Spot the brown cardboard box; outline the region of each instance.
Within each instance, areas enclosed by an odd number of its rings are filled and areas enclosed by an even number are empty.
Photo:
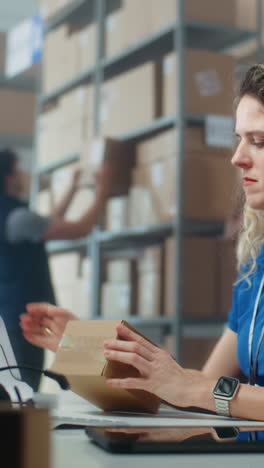
[[[216,247],[218,284],[219,286],[218,291],[219,295],[218,304],[218,314],[222,317],[227,318],[229,310],[231,306],[232,302],[232,297],[233,287],[236,280],[237,274],[236,266],[235,245],[234,241],[227,239],[222,239],[217,241]]]
[[[143,166],[154,163],[160,160],[170,157],[175,157],[177,149],[177,142],[179,134],[177,129],[171,129],[162,132],[155,136],[137,144],[135,148],[136,164],[138,166]],[[184,131],[184,149],[186,153],[195,153],[212,155],[219,154],[222,156],[230,156],[231,150],[223,147],[207,146],[205,138],[205,132],[203,128],[193,127],[187,127]]]
[[[106,273],[107,281],[115,283],[123,282],[130,283],[133,281],[134,277],[134,271],[135,263],[133,260],[125,258],[121,258],[123,259],[118,259],[110,260],[107,262],[106,269]]]
[[[124,230],[128,228],[128,197],[123,196],[121,197],[115,197],[111,198],[107,201],[106,208],[106,217],[105,230],[112,232],[118,232]]]
[[[44,47],[43,70],[43,91],[47,93],[69,81],[78,73],[80,62],[80,49],[79,36],[67,25],[62,25],[50,33],[45,39]]]
[[[192,337],[183,337],[183,342],[182,363],[183,367],[190,369],[194,369],[201,370],[213,349],[217,341],[217,337],[213,338],[209,338],[199,337],[196,338]],[[174,349],[175,337],[171,335],[167,335],[164,342],[164,347],[170,354],[174,356]]]
[[[163,252],[161,247],[148,247],[140,251],[138,261],[138,268],[141,273],[150,272],[155,272],[160,273],[162,269]]]
[[[64,79],[63,74],[64,70],[65,46],[68,29],[67,25],[60,25],[57,29],[53,31],[45,37],[44,45],[43,60],[43,77],[42,82],[43,88],[43,92],[47,93],[58,87],[62,84]]]
[[[80,265],[80,254],[75,252],[68,253],[62,253],[55,255],[51,255],[49,261],[50,265],[51,273],[54,283],[58,284],[62,284],[67,286],[72,283],[73,283],[76,278],[77,277]]]
[[[161,114],[161,99],[160,95],[161,87],[161,68],[160,63],[147,62],[143,65],[137,67],[131,71],[126,72],[105,82],[102,87],[100,107],[100,134],[110,136],[119,136],[140,127],[148,124]]]
[[[1,449],[1,454],[2,466],[17,468],[51,468],[50,434],[50,426],[48,414],[48,410],[41,408],[18,408],[20,409],[9,408],[2,404],[0,410],[0,415],[2,427],[1,434],[4,440]]]
[[[219,337],[213,338],[203,338],[205,337],[197,338],[192,337],[188,338],[186,337],[183,341],[183,365],[185,368],[201,370],[206,361],[209,357]]]
[[[251,30],[249,29],[255,30],[257,27],[257,0],[251,0],[250,2],[247,0],[236,0],[236,15],[235,22],[237,27],[246,29]],[[264,0],[260,0],[261,3]]]
[[[235,23],[235,13],[236,7],[235,0],[223,0],[221,3],[216,1],[208,0],[189,0],[184,1],[185,12],[184,12],[186,19],[194,21],[200,21],[204,23],[219,24],[233,26]],[[158,0],[147,0],[151,18],[151,30],[154,32],[170,24],[172,24],[174,19],[177,19],[176,2],[173,0],[166,0],[166,3],[162,3]]]
[[[121,7],[106,17],[106,38],[105,42],[106,46],[105,55],[108,57],[116,54],[122,51],[122,49],[126,48],[150,34],[151,30],[150,12],[152,7],[148,1],[136,0],[131,1],[129,0],[121,0]]]
[[[40,11],[44,19],[46,19],[52,16],[56,13],[58,7],[56,1],[52,0],[40,0]]]
[[[52,370],[59,372],[65,375],[69,381],[72,391],[78,394],[104,410],[109,411],[121,410],[126,411],[132,411],[157,412],[159,405],[159,399],[152,394],[144,391],[136,390],[127,390],[108,387],[105,379],[110,378],[130,377],[138,375],[138,371],[134,368],[128,365],[115,362],[107,361],[104,354],[103,342],[107,339],[113,339],[117,337],[116,326],[121,321],[70,321],[67,325],[61,342],[56,354],[55,362],[52,366]],[[137,333],[139,333],[128,324],[123,322]]]
[[[83,123],[87,119],[91,119],[93,112],[93,88],[90,86],[78,86],[78,87],[68,92],[61,97],[60,102],[60,111],[61,125],[65,126],[70,124],[79,122]]]
[[[183,280],[183,300],[184,308],[183,312],[185,316],[197,317],[211,317],[217,315],[218,307],[217,301],[219,284],[217,284],[216,277],[217,268],[216,261],[216,239],[212,238],[202,238],[187,238],[184,242],[183,263],[184,261]],[[165,315],[175,315],[174,299],[175,293],[175,255],[174,238],[168,238],[165,243],[165,277],[164,282],[165,286],[164,303],[164,311]]]
[[[185,54],[185,80],[186,112],[192,113],[232,115],[234,74],[234,61],[233,57],[223,54],[209,51],[188,49]],[[175,113],[176,94],[176,79],[177,75],[176,68],[176,55],[172,53],[165,56],[163,63],[162,107],[162,114],[166,116],[171,115]]]
[[[69,4],[74,2],[74,0],[40,0],[40,8],[44,19],[50,18],[50,17],[55,15],[60,12],[63,8]]]
[[[236,170],[230,165],[230,160],[219,152],[215,154],[186,153],[185,157],[184,174],[184,204],[183,208],[185,217],[192,219],[204,219],[221,220],[230,218],[234,208],[234,191],[236,176]],[[176,210],[175,178],[176,174],[176,156],[158,160],[152,164],[139,167],[133,171],[133,185],[139,189],[133,188],[130,192],[130,225],[145,224],[152,224],[169,221],[174,217]]]
[[[167,0],[164,3],[159,0],[132,0],[122,0],[120,8],[108,16],[106,22],[106,56],[111,56],[132,45],[147,36],[173,23],[177,19],[176,2],[173,0]],[[184,4],[185,10],[185,17],[189,20],[196,21],[200,21],[204,23],[221,24],[232,26],[236,25],[236,9],[237,7],[236,0],[224,0],[220,2],[209,0],[185,0]]]
[[[96,57],[96,50],[95,46],[96,42],[96,25],[93,23],[85,26],[79,30],[75,32],[78,43],[78,55],[77,68],[76,72],[81,73],[86,71],[94,66]]]
[[[153,164],[137,169],[133,170],[133,180],[136,186],[142,187],[144,190],[139,195],[139,200],[136,201],[135,206],[136,209],[142,203],[139,211],[145,208],[147,211],[145,224],[152,224],[169,221],[175,214],[175,202],[176,198],[175,191],[175,176],[176,172],[175,163],[175,158],[166,158],[168,159],[158,161]]]
[[[33,135],[34,129],[35,103],[35,99],[36,97],[34,93],[29,91],[17,91],[13,89],[2,88],[0,91],[0,96],[1,108],[5,110],[0,115],[0,133],[14,135],[24,135],[28,136]]]
[[[162,278],[161,274],[154,271],[139,273],[138,282],[138,303],[137,312],[138,316],[145,318],[149,318],[156,317],[161,315],[162,295]]]
[[[87,183],[91,186],[94,186],[95,182],[95,176],[102,165],[103,162],[107,161],[110,163],[112,170],[111,172],[113,189],[111,195],[118,195],[126,193],[131,182],[131,172],[134,161],[134,147],[132,143],[120,141],[110,138],[93,138],[85,149],[83,149],[81,162],[84,169],[84,174],[83,181]]]
[[[236,172],[235,168],[231,166],[230,159],[219,154],[215,154],[208,155],[191,153],[185,158],[184,207],[184,213],[187,218],[198,219],[208,219],[219,220],[228,219],[233,214],[234,204],[233,196],[236,178]]]
[[[139,251],[138,264],[138,305],[137,312],[139,316],[147,318],[158,316],[161,314],[161,310],[163,289],[163,251],[161,247],[149,247]]]
[[[183,295],[184,313],[185,316],[214,317],[226,317],[232,301],[232,287],[236,277],[235,261],[234,254],[234,243],[230,240],[200,237],[202,238],[189,238],[184,241],[184,258]],[[174,300],[175,292],[175,276],[174,272],[175,258],[174,238],[170,237],[165,241],[165,276],[164,311],[165,315],[175,315],[175,310]]]
[[[134,306],[133,301],[133,285],[130,283],[124,282],[111,283],[107,282],[102,285],[101,294],[102,299],[101,312],[101,316],[105,319],[112,320],[117,319],[121,319],[126,318],[133,313]]]

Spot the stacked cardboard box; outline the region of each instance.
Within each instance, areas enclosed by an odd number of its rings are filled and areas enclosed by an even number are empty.
[[[107,264],[106,273],[106,282],[102,283],[101,294],[101,314],[104,319],[122,319],[129,316],[135,312],[136,290],[135,261],[124,258],[122,259],[109,260]]]
[[[185,56],[185,111],[189,113],[214,114],[232,115],[234,79],[234,58],[228,55],[197,49],[187,49]],[[170,53],[164,57],[163,61],[162,90],[162,115],[170,115],[175,113],[175,104],[177,110],[177,104],[178,98],[176,94],[177,73],[176,60],[176,53]]]
[[[72,252],[71,253],[55,254],[50,257],[50,266],[52,278],[58,305],[72,311],[79,319],[90,318],[90,310],[91,292],[90,288],[91,278],[91,264],[88,258],[82,258],[78,252]]]
[[[110,138],[98,138],[92,138],[88,145],[84,141],[81,157],[81,161],[84,171],[82,181],[88,185],[94,187],[95,183],[96,175],[104,162],[108,162],[111,167],[111,174],[113,189],[110,195],[115,195],[126,194],[131,183],[131,175],[132,167],[134,164],[134,147],[131,143],[120,141]]]
[[[161,315],[161,308],[163,296],[163,251],[161,247],[149,247],[140,252],[139,255],[137,268],[138,276],[138,303],[137,314],[144,318],[149,318]]]
[[[121,8],[108,15],[106,22],[106,56],[111,56],[117,54],[122,50],[131,46],[145,37],[156,32],[161,29],[173,24],[177,19],[176,2],[173,0],[166,0],[166,3],[155,0],[146,0],[143,2],[140,0],[121,0]],[[256,0],[249,2],[246,0],[223,0],[222,3],[209,0],[185,0],[184,4],[185,10],[185,17],[189,20],[212,24],[219,24],[250,29],[256,29]]]
[[[183,346],[182,355],[182,361],[181,363],[184,368],[201,370],[203,366],[208,358],[216,343],[218,339],[217,337],[213,338],[197,337],[185,337],[182,342]],[[174,347],[175,339],[172,335],[168,335],[165,339],[163,347],[172,355],[175,356]]]
[[[0,91],[0,99],[2,111],[0,117],[0,133],[4,134],[29,136],[33,134],[34,128],[35,102],[35,96],[33,92],[3,88]]]
[[[108,136],[118,136],[151,123],[157,117],[175,114],[177,73],[176,66],[176,56],[174,52],[165,56],[162,61],[146,63],[107,81],[102,86],[99,117],[101,134]],[[234,59],[228,55],[196,49],[194,50],[188,49],[185,54],[186,64],[186,80],[185,84],[186,106],[186,112],[195,113],[206,113],[232,115],[234,66]]]
[[[88,86],[80,86],[64,95],[43,113],[39,117],[38,124],[39,128],[38,145],[38,159],[39,167],[56,161],[71,154],[80,153],[84,141],[90,141],[92,132],[93,92],[92,88]]]
[[[232,289],[236,276],[234,248],[233,242],[230,240],[201,237],[199,238],[188,238],[184,240],[184,245],[183,259],[184,263],[183,274],[183,300],[184,308],[183,312],[185,316],[196,317],[226,317],[232,301]],[[175,315],[175,307],[174,303],[175,297],[175,247],[173,238],[168,238],[165,243],[165,276],[164,280],[165,286],[164,315]]]
[[[114,197],[110,198],[107,202],[106,209],[106,215],[105,230],[112,232],[119,232],[124,230],[128,227],[129,209],[129,202],[127,196],[122,196],[118,197]]]
[[[42,15],[44,19],[47,19],[56,14],[69,4],[74,2],[74,0],[40,0],[40,7]]]
[[[161,114],[161,98],[160,94],[161,88],[161,71],[160,64],[152,62],[148,62],[143,65],[137,67],[131,71],[126,72],[103,83],[101,92],[100,111],[99,118],[101,135],[110,136],[118,136],[148,124]]]
[[[198,128],[186,128],[185,133],[184,182],[184,214],[187,218],[220,220],[230,217],[233,208],[232,199],[233,188],[235,185],[237,173],[230,163],[229,149],[210,147],[205,143],[203,130]],[[175,188],[176,168],[176,148],[178,135],[177,130],[169,130],[136,145],[136,167],[133,171],[133,184],[130,194],[130,225],[134,226],[142,224],[148,225],[171,220],[176,213],[176,192]],[[223,186],[222,180],[226,181]]]
[[[71,28],[67,25],[63,25],[51,32],[46,37],[44,47],[43,72],[43,92],[48,93],[53,90],[74,78],[78,74],[83,72],[94,66],[95,60],[95,40],[96,28],[95,24],[90,24],[80,29],[75,28]]]

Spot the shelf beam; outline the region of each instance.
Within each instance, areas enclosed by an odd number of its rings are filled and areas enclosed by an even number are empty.
[[[44,166],[37,169],[37,173],[39,176],[47,174],[64,167],[67,165],[74,163],[79,161],[80,157],[80,154],[76,153],[68,156],[52,163]]]

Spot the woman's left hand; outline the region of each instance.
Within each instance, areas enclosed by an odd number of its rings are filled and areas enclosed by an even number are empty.
[[[107,359],[113,361],[117,361],[131,365],[139,371],[140,376],[135,378],[113,379],[106,380],[109,386],[130,389],[138,389],[147,391],[152,393],[170,404],[182,407],[194,406],[198,406],[210,409],[206,400],[207,390],[211,395],[211,390],[213,383],[201,373],[188,370],[183,368],[172,358],[168,352],[154,345],[139,335],[130,330],[124,324],[120,324],[116,327],[120,339],[104,341],[104,354]],[[197,400],[199,394],[205,395],[205,402],[197,401]]]

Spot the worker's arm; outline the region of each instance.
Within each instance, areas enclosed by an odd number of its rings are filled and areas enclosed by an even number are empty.
[[[61,199],[52,210],[51,215],[51,217],[56,218],[63,218],[75,194],[79,187],[79,183],[82,170],[78,168],[74,170],[72,175],[72,179],[68,188]]]
[[[73,239],[83,237],[89,234],[99,220],[105,206],[106,200],[112,188],[112,171],[109,164],[105,163],[97,177],[96,196],[95,201],[87,209],[79,219],[73,222],[67,221],[61,218],[52,217],[46,229],[43,233],[43,240],[64,239]]]
[[[36,242],[40,242],[44,240],[61,239],[73,239],[82,237],[88,235],[94,226],[99,220],[104,208],[108,196],[112,188],[112,170],[109,164],[104,164],[97,177],[96,196],[94,203],[88,207],[82,216],[77,220],[73,222],[67,221],[62,218],[53,216],[45,217],[41,216],[26,208],[19,208],[10,213],[6,222],[6,236],[8,241],[14,244],[25,241]]]

